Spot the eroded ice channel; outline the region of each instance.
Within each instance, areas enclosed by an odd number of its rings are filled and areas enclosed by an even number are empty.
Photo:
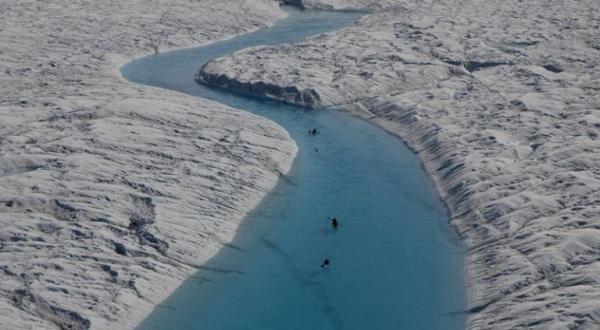
[[[288,8],[290,15],[272,27],[207,46],[158,54],[134,61],[122,68],[123,76],[134,82],[166,88],[217,101],[261,115],[275,121],[289,132],[299,146],[299,152],[291,171],[240,226],[231,248],[225,248],[163,303],[140,325],[139,329],[201,329],[214,330],[247,329],[464,329],[466,303],[463,276],[463,252],[448,223],[448,217],[418,160],[401,142],[378,128],[340,111],[328,110],[312,111],[282,104],[240,97],[199,85],[194,80],[195,72],[208,60],[250,46],[291,42],[353,24],[363,14],[356,12],[339,12],[299,11]],[[327,216],[337,216],[344,225],[335,233],[328,225]],[[324,272],[319,266],[325,255],[331,258],[331,267]],[[311,137],[306,131],[315,127],[321,133]]]

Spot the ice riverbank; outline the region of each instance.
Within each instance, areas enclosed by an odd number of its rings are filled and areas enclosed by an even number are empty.
[[[435,181],[453,216],[452,220],[467,245],[467,272],[470,280],[471,306],[470,329],[538,329],[597,328],[600,324],[598,262],[600,258],[600,145],[600,92],[598,68],[600,64],[600,45],[597,35],[600,18],[594,1],[512,1],[496,3],[452,0],[428,2],[396,1],[341,1],[303,1],[307,5],[319,7],[367,6],[374,10],[359,26],[320,36],[298,44],[248,49],[210,62],[199,74],[199,80],[236,91],[314,107],[339,106],[379,125],[402,138],[416,151]]]
[[[290,167],[296,148],[286,132],[270,121],[248,113],[227,108],[219,104],[164,90],[134,85],[121,79],[118,68],[133,57],[173,48],[188,47],[257,29],[284,15],[275,1],[262,0],[150,1],[2,1],[0,7],[0,168],[0,329],[128,329],[133,327],[159,302],[233,237],[238,223]]]

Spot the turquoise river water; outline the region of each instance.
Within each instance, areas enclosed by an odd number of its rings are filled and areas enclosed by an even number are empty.
[[[216,57],[251,46],[292,42],[354,24],[365,13],[345,11],[302,11],[286,8],[290,16],[277,22],[274,26],[228,40],[200,47],[157,54],[133,61],[122,68],[123,76],[133,82],[166,88],[213,100],[269,118],[286,129],[299,146],[299,152],[290,172],[239,227],[231,247],[226,247],[154,310],[138,329],[196,329],[219,330],[298,329],[463,329],[465,322],[466,299],[463,275],[463,248],[448,223],[448,215],[415,155],[399,140],[375,126],[337,110],[312,110],[234,95],[197,84],[193,77],[202,64]],[[326,219],[331,216],[337,217],[343,226],[334,231]],[[331,265],[324,270],[319,266],[325,257],[330,257]],[[306,133],[316,127],[319,133],[314,137]]]

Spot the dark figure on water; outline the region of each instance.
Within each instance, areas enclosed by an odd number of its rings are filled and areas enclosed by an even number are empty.
[[[326,268],[328,267],[330,263],[330,260],[327,256],[323,261],[321,265],[321,268]]]
[[[331,219],[331,224],[334,229],[337,229],[339,225],[339,223],[337,219],[337,217],[336,219],[335,217]]]
[[[309,130],[309,134],[314,135],[318,134],[317,133],[317,129],[315,128],[311,129],[313,130]]]

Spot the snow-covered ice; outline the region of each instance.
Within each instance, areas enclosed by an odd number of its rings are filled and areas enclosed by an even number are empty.
[[[78,0],[10,0],[0,2],[0,275],[0,325],[8,329],[96,328],[130,329],[202,263],[233,237],[237,224],[290,166],[296,147],[285,131],[266,119],[185,95],[128,83],[121,78],[117,68],[134,57],[159,51],[191,46],[256,29],[284,15],[273,0],[165,0],[100,1]],[[466,243],[471,313],[468,326],[473,329],[537,329],[598,328],[600,324],[600,141],[600,38],[600,12],[594,0],[543,1],[405,0],[285,0],[292,4],[321,8],[368,7],[374,11],[357,26],[292,45],[253,48],[216,60],[205,67],[199,77],[227,88],[227,80],[242,82],[243,92],[316,107],[338,106],[375,123],[404,139],[422,159],[452,213],[452,221]]]
[[[437,0],[433,1],[378,0],[288,0],[293,4],[314,7],[370,7],[374,13],[363,18],[358,26],[323,35],[295,44],[253,48],[220,58],[206,65],[198,75],[200,81],[226,88],[235,80],[236,91],[317,108],[335,106],[376,123],[405,140],[417,153],[435,182],[452,215],[451,223],[457,228],[467,247],[466,266],[471,309],[468,326],[472,329],[596,329],[600,327],[600,142],[600,12],[596,1],[518,1]]]
[[[174,92],[131,84],[120,76],[119,67],[135,57],[164,50],[192,46],[257,29],[285,15],[275,1],[265,0],[130,0],[7,0],[0,3],[0,235],[0,329],[131,329],[200,265],[232,239],[239,222],[275,184],[280,174],[288,171],[297,148],[285,131],[270,121],[248,113]]]

